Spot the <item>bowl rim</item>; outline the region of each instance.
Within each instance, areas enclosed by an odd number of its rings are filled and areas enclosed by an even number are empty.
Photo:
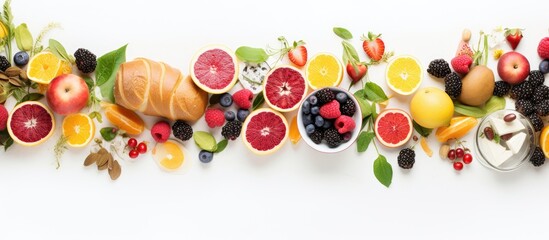
[[[313,149],[323,153],[337,153],[345,150],[349,148],[357,139],[361,131],[359,129],[362,124],[362,114],[359,103],[355,96],[348,91],[342,88],[338,87],[325,87],[314,90],[306,95],[305,99],[300,103],[297,114],[298,130],[306,144]],[[332,90],[346,93],[351,100],[355,103],[356,108],[355,115],[352,117],[355,121],[356,126],[352,135],[351,139],[347,142],[335,148],[331,148],[324,144],[315,144],[308,136],[305,130],[305,127],[301,124],[302,120],[302,107],[304,102],[311,96],[324,88],[328,88]]]

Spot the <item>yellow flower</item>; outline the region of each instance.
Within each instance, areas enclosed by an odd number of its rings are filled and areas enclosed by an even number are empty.
[[[502,49],[495,49],[493,54],[494,60],[498,60],[504,52]]]

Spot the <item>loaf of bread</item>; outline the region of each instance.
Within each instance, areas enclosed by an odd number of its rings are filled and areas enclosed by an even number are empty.
[[[180,71],[162,62],[157,62],[143,58],[138,58],[133,61],[122,63],[117,73],[114,89],[114,95],[116,103],[131,110],[138,111],[148,115],[164,117],[173,120],[196,121],[203,115],[208,101],[208,95],[194,84],[190,76],[184,77]]]

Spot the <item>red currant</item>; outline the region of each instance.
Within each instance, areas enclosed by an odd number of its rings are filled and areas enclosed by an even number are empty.
[[[458,148],[454,151],[456,152],[456,157],[459,158],[463,158],[464,154],[464,150],[462,148]]]
[[[138,144],[136,150],[137,148],[137,151],[141,154],[143,154],[147,152],[147,147],[146,143],[142,142]]]
[[[463,163],[461,162],[454,162],[453,165],[454,169],[458,171],[461,171],[463,168]]]
[[[129,152],[129,157],[134,159],[138,157],[139,156],[139,152],[136,150],[134,149]]]
[[[132,149],[136,147],[138,143],[136,139],[134,138],[130,138],[127,143],[128,147]]]
[[[466,164],[470,164],[472,162],[473,158],[471,154],[468,153],[464,155],[463,158],[463,162]]]
[[[457,159],[456,158],[456,151],[453,149],[451,149],[448,153],[448,159],[453,160]]]

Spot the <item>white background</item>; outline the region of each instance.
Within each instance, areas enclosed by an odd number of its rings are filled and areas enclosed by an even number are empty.
[[[277,154],[266,157],[255,156],[246,149],[240,140],[233,142],[206,167],[198,163],[196,147],[191,142],[185,145],[190,151],[188,157],[194,164],[186,174],[169,174],[159,170],[148,154],[135,163],[123,162],[121,179],[112,182],[105,173],[81,166],[88,149],[72,149],[64,155],[61,168],[55,169],[52,147],[60,131],[40,147],[28,148],[16,145],[6,153],[0,151],[0,239],[367,239],[373,237],[424,239],[459,239],[467,236],[476,239],[547,239],[549,166],[535,168],[528,164],[514,173],[498,173],[485,168],[476,160],[461,172],[455,172],[450,163],[436,157],[428,158],[418,147],[415,167],[410,172],[398,169],[395,150],[382,149],[394,169],[393,185],[387,189],[373,177],[372,163],[376,156],[373,148],[360,155],[352,148],[333,156],[316,152],[301,142],[297,145],[286,144]],[[355,34],[354,44],[360,51],[358,36],[369,31],[383,34],[387,49],[399,54],[410,54],[419,58],[424,67],[434,58],[452,59],[464,27],[471,28],[474,34],[483,29],[488,31],[497,26],[526,28],[523,39],[517,50],[526,55],[536,70],[540,60],[536,53],[537,42],[549,33],[548,1],[457,1],[451,2],[401,1],[195,1],[187,3],[163,0],[147,1],[119,1],[105,0],[83,1],[55,0],[43,1],[15,0],[12,5],[16,23],[27,22],[34,36],[50,21],[60,22],[64,28],[48,35],[58,40],[72,53],[79,47],[87,48],[100,55],[128,43],[127,58],[144,57],[167,62],[188,74],[189,60],[196,50],[207,44],[222,43],[233,49],[243,45],[256,46],[277,45],[276,38],[282,34],[290,40],[305,39],[310,55],[325,51],[341,55],[341,42],[332,32],[333,26],[345,26]],[[384,86],[384,65],[370,68],[370,79]],[[407,108],[408,98],[393,98],[389,106]],[[430,78],[425,71],[423,86],[443,84]],[[431,136],[431,146],[437,153],[439,144]],[[139,140],[150,140],[149,132],[143,132]],[[195,130],[205,130],[202,120],[195,125]],[[149,126],[157,118],[146,118]]]

